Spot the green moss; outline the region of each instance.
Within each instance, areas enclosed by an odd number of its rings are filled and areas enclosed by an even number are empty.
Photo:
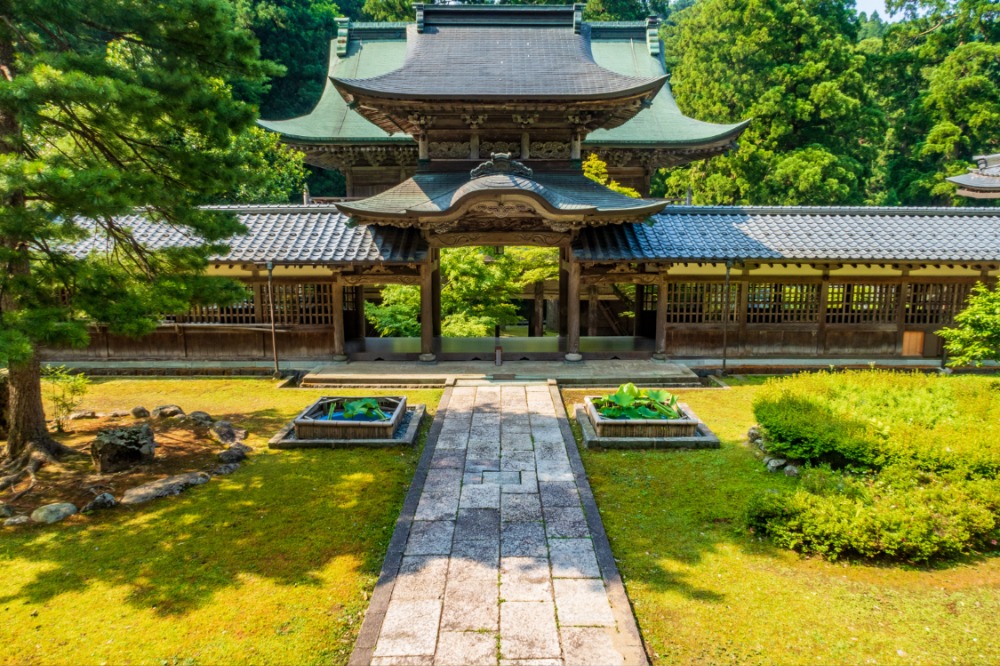
[[[757,491],[792,491],[801,482],[780,474],[768,474],[743,441],[754,420],[750,405],[759,387],[747,386],[724,390],[677,391],[723,440],[718,451],[582,452],[590,480],[644,638],[657,664],[932,664],[945,663],[988,664],[1000,661],[1000,640],[995,619],[1000,615],[1000,557],[965,558],[941,568],[889,567],[808,558],[777,547],[744,528],[741,520],[749,500]],[[573,404],[583,392],[566,392],[567,403]],[[957,384],[982,380],[963,376]]]
[[[95,664],[100,663],[168,664],[267,663],[283,664],[346,663],[420,452],[412,449],[270,451],[265,442],[280,426],[324,392],[276,389],[273,382],[254,379],[117,380],[95,381],[84,407],[96,411],[174,403],[189,411],[199,409],[248,427],[256,452],[239,471],[176,497],[76,518],[71,523],[6,532],[0,540],[1,663]],[[433,414],[441,391],[403,391],[412,403],[425,403]],[[401,391],[337,390],[337,394],[397,394]]]

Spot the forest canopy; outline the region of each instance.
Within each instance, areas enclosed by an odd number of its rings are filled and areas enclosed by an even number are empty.
[[[653,194],[683,199],[690,187],[696,204],[836,205],[968,205],[945,178],[966,171],[973,155],[1000,152],[1000,29],[997,21],[1000,3],[988,0],[888,0],[895,22],[887,22],[877,13],[859,13],[851,0],[589,0],[584,15],[589,20],[639,20],[648,15],[660,16],[671,85],[679,106],[688,115],[701,120],[724,123],[753,119],[737,148],[726,155],[658,173]],[[250,94],[266,118],[279,118],[309,112],[321,92],[335,16],[347,16],[355,20],[413,20],[413,2],[401,0],[234,0],[244,21],[260,40],[262,56],[284,66],[284,75],[272,79],[268,92]],[[341,183],[327,173],[322,183],[315,174],[309,183],[314,193],[337,194]]]

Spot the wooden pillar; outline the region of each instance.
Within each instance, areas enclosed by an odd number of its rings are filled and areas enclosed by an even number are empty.
[[[523,132],[521,136],[521,150],[520,159],[525,160],[530,158],[530,138],[528,132]]]
[[[657,284],[658,291],[657,296],[657,303],[655,327],[655,350],[653,358],[657,360],[666,360],[667,356],[666,327],[667,312],[666,283],[666,276],[661,274]]]
[[[750,282],[748,269],[743,268],[741,272],[739,297],[737,315],[737,328],[738,332],[737,347],[741,355],[745,355],[747,351],[747,323],[749,311],[749,292]]]
[[[635,288],[634,307],[633,330],[633,336],[636,337],[640,336],[642,330],[643,306],[645,298],[645,285],[636,283]]]
[[[599,302],[598,286],[592,284],[588,289],[588,317],[587,336],[592,337],[597,336],[597,325]]]
[[[817,327],[816,354],[826,354],[826,333],[828,317],[829,289],[829,275],[828,271],[824,271],[820,286],[819,297]]]
[[[905,333],[905,320],[906,306],[910,296],[909,269],[905,267],[902,272],[902,279],[897,288],[896,294],[895,315],[897,329],[896,342],[896,355],[902,357]]]
[[[473,132],[470,137],[470,159],[476,160],[480,159],[480,136],[478,132]]]
[[[364,286],[359,284],[355,289],[356,325],[355,337],[361,339],[365,338],[367,331],[365,313]]]
[[[429,142],[426,133],[417,136],[418,150],[418,161],[423,162],[429,161]]]
[[[573,362],[581,361],[582,357],[579,351],[580,343],[580,267],[578,263],[572,260],[572,256],[568,256],[567,287],[567,352],[564,360]]]
[[[567,321],[568,283],[569,278],[566,260],[569,250],[561,247],[560,252],[559,283],[558,312],[558,333],[560,337],[566,337],[568,332]]]
[[[538,281],[534,283],[534,305],[532,327],[533,328],[532,335],[535,337],[544,337],[544,306],[545,302],[544,295],[544,281]]]
[[[421,344],[419,360],[425,362],[436,362],[436,357],[433,350],[434,337],[433,332],[433,321],[434,317],[433,306],[433,264],[430,260],[420,266],[420,276],[421,316]]]
[[[433,331],[434,337],[441,337],[441,294],[440,249],[434,247],[431,251],[433,259],[432,284]]]
[[[344,286],[341,282],[337,282],[333,285],[331,306],[333,318],[333,348],[334,360],[339,361],[346,361],[347,357],[345,353],[345,330],[344,307]]]

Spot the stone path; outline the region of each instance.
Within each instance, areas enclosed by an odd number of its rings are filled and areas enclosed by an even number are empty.
[[[402,519],[393,540],[407,539],[395,558],[392,546],[351,663],[390,664],[540,666],[563,664],[638,664],[647,662],[575,448],[568,450],[564,436],[569,432],[554,401],[556,387],[529,385],[454,387],[448,396],[443,423],[432,435],[424,456],[424,476],[411,521]]]

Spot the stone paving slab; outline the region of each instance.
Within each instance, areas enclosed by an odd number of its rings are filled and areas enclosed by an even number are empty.
[[[583,471],[557,391],[546,385],[503,385],[448,388],[432,431],[398,525],[352,659],[351,664],[384,664],[560,666],[580,664],[646,664],[646,658]]]

